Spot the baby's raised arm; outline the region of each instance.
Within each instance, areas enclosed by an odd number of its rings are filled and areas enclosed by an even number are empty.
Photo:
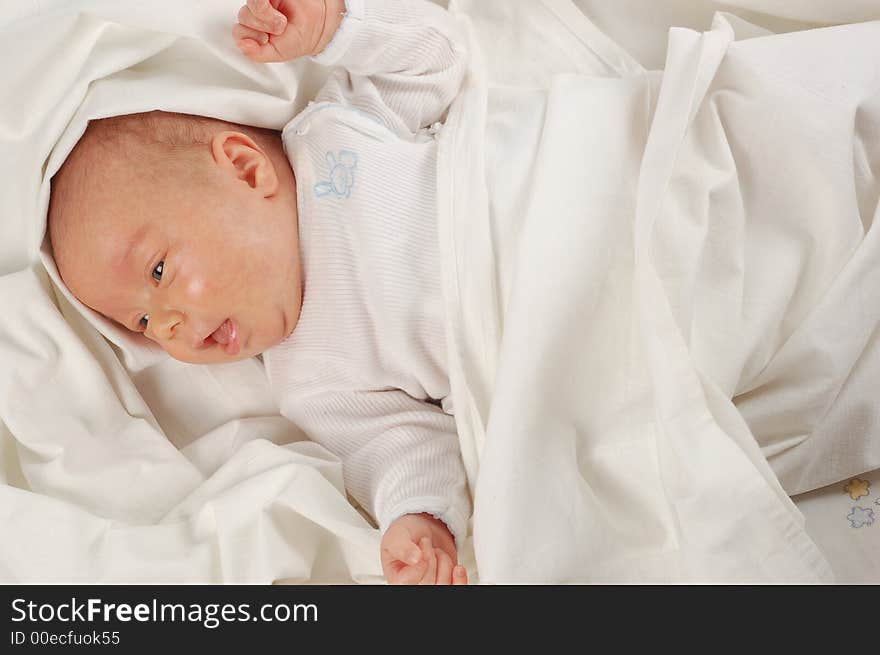
[[[440,120],[459,90],[465,71],[467,53],[463,36],[454,18],[444,9],[426,0],[249,0],[248,5],[242,8],[234,34],[243,53],[256,62],[275,62],[310,55],[317,63],[336,67],[315,101],[343,104],[368,114],[399,135],[414,134]]]
[[[319,54],[333,38],[343,18],[345,10],[345,0],[247,0],[247,4],[239,10],[238,23],[232,30],[239,49],[253,61],[264,63],[289,61],[303,56],[310,56]]]

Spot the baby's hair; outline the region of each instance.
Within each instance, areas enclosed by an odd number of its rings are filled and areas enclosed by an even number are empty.
[[[162,149],[167,153],[176,151],[181,152],[194,146],[207,145],[218,131],[229,130],[244,132],[259,142],[261,138],[273,136],[277,138],[277,133],[270,130],[243,125],[203,116],[157,111],[117,116],[91,121],[81,141],[88,138],[91,133],[98,132],[106,145],[121,145],[134,142],[143,147]]]
[[[90,121],[86,130],[59,170],[52,178],[47,230],[56,261],[61,269],[65,249],[60,247],[73,230],[79,229],[96,207],[124,199],[130,190],[119,180],[148,185],[158,193],[172,185],[210,185],[209,168],[206,164],[211,156],[209,145],[214,135],[226,129],[245,133],[268,152],[280,147],[278,133],[271,130],[242,125],[208,117],[159,111],[111,117]]]

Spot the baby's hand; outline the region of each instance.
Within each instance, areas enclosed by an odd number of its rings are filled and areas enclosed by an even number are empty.
[[[381,558],[384,575],[390,584],[451,585],[467,585],[467,573],[465,568],[457,564],[457,555],[453,537],[444,523],[428,514],[407,514],[395,520],[386,531],[381,542]]]
[[[233,29],[233,35],[239,48],[247,57],[256,62],[280,62],[320,53],[332,39],[342,19],[345,8],[345,0],[248,0],[238,13],[238,23]]]

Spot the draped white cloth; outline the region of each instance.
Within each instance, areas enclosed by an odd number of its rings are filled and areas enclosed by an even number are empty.
[[[876,379],[878,301],[876,211],[878,158],[878,24],[734,40],[814,24],[872,19],[873,3],[739,1],[763,20],[761,29],[731,16],[701,23],[714,7],[709,2],[671,2],[648,31],[637,1],[619,3],[619,13],[581,3],[596,25],[569,2],[457,2],[480,45],[469,85],[441,134],[441,223],[456,418],[476,499],[474,526],[478,573],[468,548],[463,560],[485,581],[825,580],[829,572],[787,496],[879,465],[877,443],[868,438],[877,403],[864,395],[867,380]],[[105,0],[25,0],[0,21],[3,98],[0,102],[0,298],[0,519],[0,580],[33,582],[379,582],[378,533],[345,497],[339,463],[276,414],[259,360],[212,368],[181,365],[94,315],[66,293],[43,244],[48,182],[91,118],[154,109],[195,113],[280,129],[316,90],[322,71],[304,64],[257,66],[243,60],[228,35],[238,0],[129,2]],[[673,30],[663,74],[649,60],[666,41],[665,19],[709,32]],[[630,54],[617,43],[632,40],[627,25],[639,25],[646,51]]]
[[[647,72],[564,3],[548,0],[541,6],[468,3],[485,57],[444,135],[442,237],[448,258],[449,327],[461,360],[453,388],[475,493],[474,540],[483,581],[816,581],[829,579],[828,564],[805,532],[803,518],[786,494],[817,487],[878,466],[878,402],[871,381],[878,378],[880,247],[874,222],[880,185],[880,22],[771,36],[733,16],[717,14],[709,32],[672,29],[663,75]],[[538,40],[553,44],[546,62],[529,61],[538,46],[528,41],[511,55],[507,30],[518,22],[531,24]],[[822,421],[838,409],[850,422],[831,431]]]

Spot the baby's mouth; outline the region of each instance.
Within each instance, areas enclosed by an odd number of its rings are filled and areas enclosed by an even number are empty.
[[[221,326],[214,331],[209,337],[221,345],[226,353],[231,356],[237,355],[241,349],[235,324],[230,319],[226,319]]]

